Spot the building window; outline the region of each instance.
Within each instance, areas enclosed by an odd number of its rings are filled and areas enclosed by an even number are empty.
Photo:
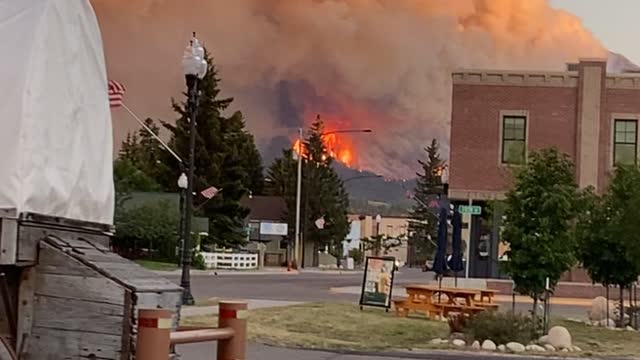
[[[524,164],[526,159],[526,116],[504,116],[502,120],[502,157],[501,162],[504,164],[510,164],[517,165]]]
[[[614,129],[615,133],[614,136],[614,164],[633,165],[637,163],[637,120],[625,120],[615,119]]]

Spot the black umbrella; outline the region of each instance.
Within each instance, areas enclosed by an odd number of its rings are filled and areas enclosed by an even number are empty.
[[[461,229],[462,231],[462,216],[458,210],[459,209],[455,209],[453,216],[452,223],[453,228],[452,241],[452,258],[449,267],[456,274],[464,269],[462,250]]]
[[[446,259],[447,237],[447,219],[448,209],[444,206],[440,208],[439,218],[439,222],[436,253],[433,265],[433,270],[436,274],[440,276],[444,274],[446,270]]]

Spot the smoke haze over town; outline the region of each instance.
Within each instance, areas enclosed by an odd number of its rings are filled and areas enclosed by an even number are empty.
[[[170,98],[179,96],[184,87],[180,64],[182,52],[192,31],[196,31],[213,56],[221,78],[223,95],[236,97],[231,110],[243,110],[248,125],[267,159],[277,155],[282,147],[289,146],[298,126],[309,125],[319,113],[329,129],[348,128],[372,128],[372,135],[342,136],[334,140],[335,152],[350,151],[349,165],[396,178],[409,177],[415,173],[422,149],[434,136],[443,143],[443,155],[447,158],[450,109],[450,74],[457,68],[474,68],[563,70],[565,63],[583,57],[604,57],[608,52],[573,14],[552,8],[545,0],[512,1],[508,0],[269,0],[204,1],[200,0],[92,0],[104,37],[109,77],[127,85],[126,103],[141,116],[173,121]],[[116,145],[137,126],[123,112],[114,112],[114,129]]]

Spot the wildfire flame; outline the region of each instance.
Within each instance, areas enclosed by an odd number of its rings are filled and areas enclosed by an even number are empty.
[[[354,163],[354,150],[352,143],[348,141],[345,137],[342,137],[335,134],[328,134],[322,137],[323,142],[328,152],[328,156],[351,168]],[[307,156],[305,153],[304,144],[301,143],[299,139],[296,139],[293,144],[293,151],[298,155],[302,154],[302,157],[306,158]],[[324,154],[322,160],[326,160],[326,156]]]

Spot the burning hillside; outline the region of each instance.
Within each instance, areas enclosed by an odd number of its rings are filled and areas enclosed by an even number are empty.
[[[415,172],[416,159],[427,142],[434,136],[443,142],[446,157],[450,108],[450,74],[455,68],[561,69],[565,62],[582,57],[604,56],[606,52],[575,16],[553,8],[544,0],[268,0],[92,0],[103,31],[110,77],[125,83],[128,89],[127,100],[141,115],[172,119],[169,97],[179,95],[183,86],[180,71],[180,55],[191,30],[197,31],[219,66],[223,92],[236,98],[233,106],[244,111],[249,125],[264,150],[273,140],[290,144],[298,126],[310,123],[319,112],[329,129],[372,127],[374,133],[366,136],[341,134],[326,141],[341,162],[395,177],[411,176]],[[116,141],[136,125],[116,115]]]

